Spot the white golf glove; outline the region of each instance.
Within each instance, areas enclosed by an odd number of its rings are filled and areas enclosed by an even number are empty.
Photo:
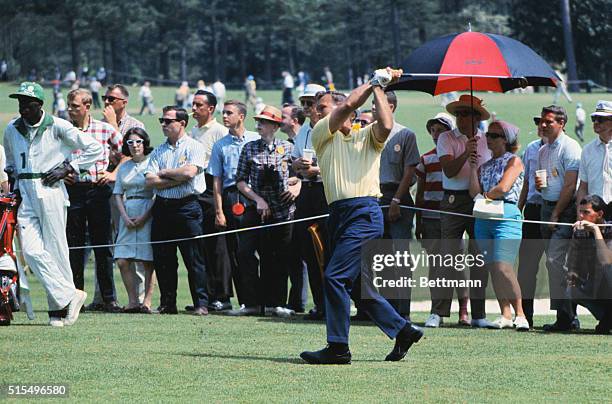
[[[390,82],[392,78],[392,77],[391,73],[386,69],[377,69],[374,73],[374,74],[371,80],[370,79],[370,84],[373,86],[379,86],[383,88],[385,88]]]

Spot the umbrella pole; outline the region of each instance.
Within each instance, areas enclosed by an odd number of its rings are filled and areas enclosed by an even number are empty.
[[[471,137],[474,136],[474,127],[473,114],[474,110],[473,103],[473,87],[472,78],[470,75],[470,92],[471,110],[472,115],[471,120],[471,126],[472,132]]]

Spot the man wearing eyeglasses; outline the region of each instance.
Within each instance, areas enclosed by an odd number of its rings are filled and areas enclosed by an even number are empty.
[[[476,154],[478,159],[478,167],[492,157],[484,133],[477,128],[481,120],[489,119],[490,115],[481,99],[462,94],[458,100],[447,104],[446,108],[448,112],[456,117],[457,128],[440,134],[437,144],[437,153],[441,164],[444,195],[440,205],[442,211],[454,212],[472,216],[474,203],[469,193],[470,172],[469,159],[471,155]],[[474,218],[442,214],[441,219],[442,253],[458,254],[463,251],[462,235],[467,232],[470,238],[469,249],[471,254],[476,255],[476,248],[474,242]],[[470,268],[470,279],[480,280],[483,287],[479,288],[473,287],[470,291],[471,316],[471,327],[486,328],[493,325],[486,319],[485,306],[485,290],[489,273],[482,268]],[[431,311],[441,317],[449,317],[453,293],[453,288],[441,288],[436,288],[436,297],[432,303],[435,307]],[[444,267],[445,279],[464,279],[464,273],[452,267]]]
[[[152,212],[151,241],[161,241],[187,238],[184,241],[154,244],[153,249],[155,269],[160,289],[160,314],[178,314],[176,303],[178,276],[178,262],[175,249],[179,248],[189,275],[189,285],[194,309],[193,314],[199,316],[208,315],[208,303],[206,271],[203,245],[200,239],[193,238],[203,234],[203,213],[197,197],[207,189],[204,176],[205,158],[204,146],[186,134],[188,116],[185,109],[174,106],[165,106],[163,110],[163,116],[159,120],[167,140],[159,146],[151,153],[148,166],[145,171],[146,185],[154,190],[156,197]]]
[[[300,219],[327,214],[329,210],[326,200],[319,168],[312,144],[312,130],[319,118],[314,106],[315,98],[317,93],[326,91],[325,87],[317,84],[307,84],[303,93],[299,98],[305,116],[310,121],[302,125],[295,139],[292,155],[294,168],[301,180],[301,190],[296,202],[295,218]],[[312,236],[308,231],[309,227],[316,224],[318,233],[322,242],[323,250],[327,249],[327,236],[326,219],[320,219],[311,221],[297,222],[294,226],[294,236],[300,246],[300,259],[304,261],[307,267],[309,284],[314,304],[314,308],[303,318],[310,320],[321,320],[324,315],[324,297],[322,283],[321,272],[314,248]]]
[[[120,154],[122,143],[122,136],[114,127],[91,116],[92,97],[89,91],[82,89],[77,89],[69,92],[67,97],[70,120],[77,128],[90,135],[102,145],[104,153],[89,171],[70,175],[66,179],[67,189],[70,200],[66,230],[70,247],[80,247],[86,244],[86,233],[92,245],[107,245],[112,243],[111,216],[111,202],[112,188],[110,184],[114,181],[116,174],[110,167],[110,155]],[[117,305],[113,274],[113,255],[110,247],[99,247],[94,249],[97,282],[103,303],[102,311],[116,313],[122,309]],[[84,289],[85,249],[71,249],[70,260],[75,286],[79,289]],[[72,153],[77,156],[81,154],[81,150],[76,150]]]
[[[126,87],[120,84],[114,84],[107,87],[106,94],[102,97],[104,104],[103,117],[103,122],[107,122],[121,133],[122,137],[131,129],[135,127],[145,129],[144,124],[127,113],[127,106],[129,102],[129,93]],[[145,270],[141,263],[131,263],[137,276],[139,298],[142,302],[144,296]],[[118,233],[118,224],[120,219],[120,215],[118,209],[114,203],[111,203],[111,212],[113,231],[114,236]],[[103,306],[97,285],[96,292],[92,303],[85,308],[91,311],[101,310]],[[116,154],[111,154],[110,158],[111,160],[110,168],[118,167],[123,160],[123,156]]]
[[[585,146],[582,153],[579,172],[580,184],[576,196],[576,200],[580,201],[587,195],[595,194],[601,197],[608,205],[612,200],[612,101],[601,100],[597,102],[595,112],[591,114],[591,119],[593,123],[593,129],[598,137]]]

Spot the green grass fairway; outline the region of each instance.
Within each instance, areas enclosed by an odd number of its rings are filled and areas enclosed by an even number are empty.
[[[434,330],[427,330],[424,338],[412,348],[403,362],[389,363],[382,361],[393,345],[376,327],[367,323],[358,323],[352,327],[351,338],[353,361],[352,366],[315,366],[304,364],[298,356],[303,349],[318,349],[325,344],[325,324],[265,317],[232,318],[219,315],[198,318],[184,313],[174,316],[84,313],[74,326],[57,329],[46,326],[47,313],[38,310],[36,321],[29,322],[23,313],[17,313],[13,326],[0,329],[0,343],[3,359],[0,365],[1,384],[18,383],[68,384],[70,401],[223,402],[513,402],[542,401],[573,402],[604,402],[609,395],[612,366],[612,338],[585,331],[580,334],[548,335],[538,330],[526,333],[512,331],[472,330],[449,326]],[[46,309],[46,300],[38,282],[31,278],[35,307],[40,310]],[[185,273],[183,269],[179,287],[179,307],[189,303]],[[596,322],[588,316],[581,316],[583,328],[592,330]],[[121,303],[126,301],[123,285],[116,279]],[[425,321],[426,313],[415,313],[412,318],[419,323]],[[540,325],[553,318],[536,317],[536,324]],[[89,278],[86,289],[91,293],[93,286]]]

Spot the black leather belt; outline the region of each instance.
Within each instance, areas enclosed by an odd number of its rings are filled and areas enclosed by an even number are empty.
[[[318,187],[323,187],[323,183],[319,181],[302,181],[302,186],[305,187],[311,188]]]
[[[142,200],[148,199],[152,199],[151,198],[143,196],[139,196],[133,195],[135,196],[130,196],[126,197],[126,200],[143,199]]]
[[[19,174],[18,175],[18,179],[38,179],[42,178],[43,174],[44,173],[21,173]]]
[[[192,195],[182,198],[175,199],[169,198],[165,198],[158,196],[156,198],[156,202],[160,203],[164,205],[175,205],[184,204],[193,201],[197,200],[197,195]]]
[[[469,196],[469,190],[452,190],[444,189],[444,193],[446,194],[455,195],[465,195]]]
[[[557,203],[557,201],[551,201],[543,200],[543,204],[547,206],[555,206]]]

